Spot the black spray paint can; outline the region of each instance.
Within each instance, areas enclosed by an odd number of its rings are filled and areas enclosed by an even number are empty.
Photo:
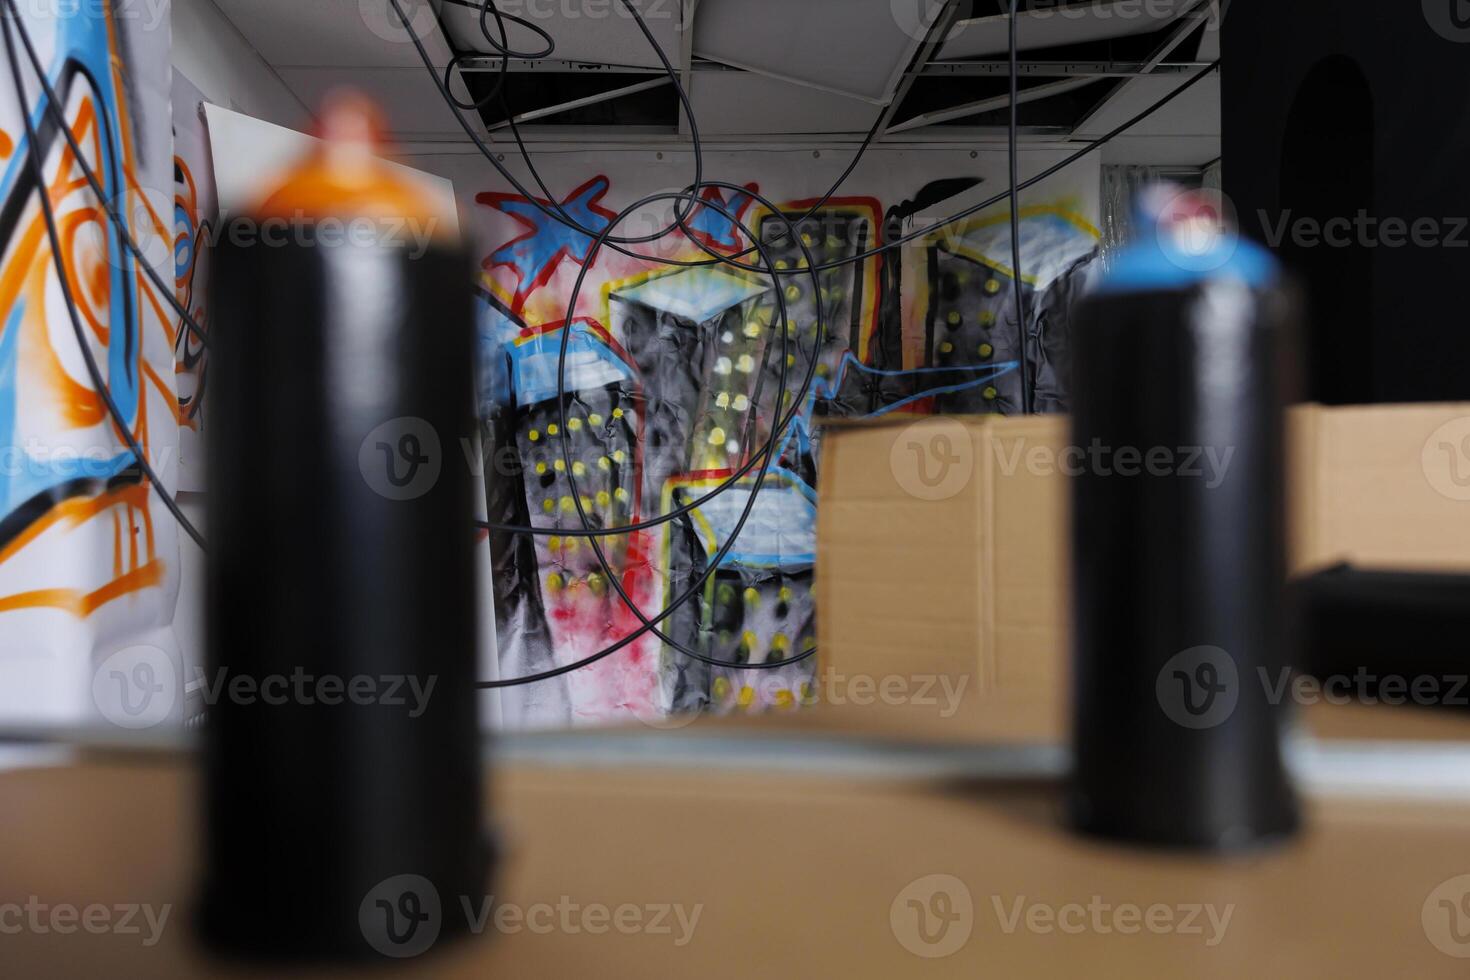
[[[491,856],[484,824],[476,682],[477,642],[472,476],[461,449],[473,437],[471,262],[455,238],[429,234],[441,219],[372,154],[369,140],[353,147],[355,120],[329,116],[330,141],[261,206],[251,223],[255,241],[228,234],[216,258],[209,451],[208,702],[204,734],[204,877],[199,924],[207,944],[226,955],[293,961],[416,957],[468,926],[461,902],[484,896]]]
[[[1213,850],[1242,849],[1293,833],[1300,817],[1281,749],[1288,706],[1279,694],[1286,667],[1283,599],[1285,568],[1283,406],[1291,394],[1293,303],[1271,258],[1221,224],[1218,195],[1157,189],[1149,195],[1139,241],[1116,258],[1102,284],[1083,304],[1075,327],[1073,445],[1079,461],[1073,486],[1074,663],[1073,772],[1068,803],[1073,824],[1084,833],[1145,844]]]

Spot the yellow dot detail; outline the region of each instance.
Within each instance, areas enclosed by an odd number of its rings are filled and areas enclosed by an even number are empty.
[[[998,390],[992,386],[987,386],[983,392],[983,397],[987,400],[995,400],[998,396]]]
[[[947,322],[953,326],[958,326],[962,321],[961,314],[957,311],[951,311],[947,317]]]
[[[605,421],[603,417],[599,414],[594,413],[589,416],[588,421],[592,426],[601,426]]]
[[[743,593],[743,598],[744,602],[747,607],[754,607],[759,605],[760,594],[757,589],[751,587],[745,589]]]
[[[994,354],[994,349],[992,345],[987,343],[982,343],[978,349],[979,356],[983,358],[989,358]]]
[[[716,396],[715,400],[717,407],[724,409],[729,407],[730,403],[730,396],[728,392],[722,392]]]
[[[716,446],[723,445],[727,438],[724,430],[720,427],[716,427],[709,433],[708,440],[711,444]]]
[[[549,514],[555,510],[555,501],[550,498],[546,498],[543,502],[543,511]]]
[[[611,455],[612,460],[621,465],[626,459],[626,453],[622,450],[615,450]]]
[[[575,511],[575,500],[570,496],[563,496],[560,501],[560,507],[562,511],[569,513]]]
[[[611,462],[608,456],[601,456],[598,461],[598,465],[599,469],[605,472],[611,470]]]
[[[788,709],[794,706],[794,698],[791,691],[782,689],[776,692],[774,699],[778,708],[784,709]]]
[[[548,591],[554,593],[559,593],[563,589],[565,584],[561,573],[553,573],[547,577],[546,583]]]
[[[544,475],[548,469],[547,464],[543,461],[536,463],[535,472],[539,475]]]
[[[739,705],[743,708],[748,708],[754,703],[755,697],[755,690],[751,687],[746,685],[741,687],[738,698]]]
[[[539,441],[541,437],[539,430],[533,429],[528,432],[528,439],[533,442]]]
[[[559,432],[559,427],[554,423],[547,426],[547,434],[550,436],[556,436]]]
[[[579,462],[574,462],[572,470],[574,475],[580,477],[585,476],[587,469],[584,463],[577,461]]]
[[[553,467],[556,472],[560,473],[565,471],[565,463],[563,459],[558,459],[553,462]]]
[[[991,278],[985,284],[984,288],[986,292],[991,295],[997,294],[1001,288],[1001,284],[997,279]]]
[[[596,501],[599,506],[604,508],[610,505],[611,501],[611,495],[606,491],[599,491],[596,496]]]
[[[624,411],[620,408],[615,408],[612,412],[612,417],[615,419],[622,419],[624,416]]]
[[[619,487],[614,492],[614,498],[621,503],[627,503],[630,498],[629,492],[624,488]]]
[[[728,696],[730,689],[730,684],[727,678],[723,677],[719,677],[714,680],[712,691],[715,699],[722,700]]]
[[[946,354],[951,353],[954,349],[954,345],[950,342],[947,341],[940,344],[939,351]]]

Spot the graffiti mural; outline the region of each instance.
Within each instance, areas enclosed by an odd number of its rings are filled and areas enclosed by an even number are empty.
[[[22,72],[31,77],[24,102],[18,101],[7,70],[0,90],[0,309],[0,443],[6,450],[0,465],[0,704],[9,718],[73,720],[92,708],[93,665],[116,651],[142,643],[175,657],[170,624],[177,590],[177,530],[145,481],[86,370],[63,298],[40,204],[44,193],[55,209],[65,268],[89,344],[128,427],[161,473],[169,474],[183,415],[174,382],[174,335],[164,300],[123,245],[46,106],[46,97],[22,55]],[[143,243],[170,241],[167,202],[144,189],[169,187],[170,143],[167,104],[169,25],[113,18],[108,4],[89,4],[21,15],[83,158]],[[37,131],[44,179],[34,180],[23,115]]]
[[[716,265],[681,267],[605,249],[593,257],[593,239],[548,217],[524,197],[499,191],[478,192],[472,208],[482,236],[480,373],[491,521],[544,529],[545,534],[492,534],[501,677],[515,677],[556,669],[600,651],[640,626],[616,586],[651,619],[694,585],[735,532],[759,470],[736,476],[767,444],[782,415],[794,413],[744,527],[694,599],[672,612],[659,626],[668,639],[711,659],[741,665],[787,659],[816,645],[813,594],[818,475],[823,420],[895,413],[1020,411],[1018,359],[1023,336],[1048,392],[1042,410],[1065,408],[1066,304],[1096,253],[1096,195],[1085,174],[1023,199],[1021,248],[1028,331],[1018,329],[1013,304],[1009,212],[1003,205],[882,254],[866,253],[913,227],[912,216],[978,181],[880,181],[887,194],[835,196],[809,217],[815,197],[783,194],[779,166],[771,179],[704,193],[725,212],[696,207],[678,229],[667,212],[638,213],[616,232],[633,236],[652,228],[666,233],[631,250],[678,263],[740,253],[752,244],[731,215],[764,243],[776,269],[801,274],[810,255],[820,272],[772,278]],[[503,693],[503,712],[511,727],[607,722],[631,715],[649,722],[684,711],[747,712],[794,710],[816,698],[816,658],[768,671],[705,664],[650,633],[590,667]],[[598,175],[567,179],[556,204],[587,229],[602,232],[619,213],[610,201],[648,194],[647,178]],[[609,581],[586,537],[555,532],[627,526],[679,511],[733,479],[733,487],[662,526],[599,538],[617,582]],[[557,393],[558,359],[566,343],[565,391]],[[810,368],[814,383],[799,403],[795,397]],[[586,279],[571,310],[572,289],[583,271]]]
[[[219,212],[208,132],[202,117],[203,93],[176,69],[173,76],[172,93],[174,148],[173,171],[173,222],[172,255],[176,297],[200,327],[208,330],[207,286],[212,245],[215,240]],[[205,400],[208,377],[208,351],[202,337],[186,327],[176,310],[170,310],[174,340],[175,372],[181,424],[179,460],[180,488],[189,491],[203,491]]]

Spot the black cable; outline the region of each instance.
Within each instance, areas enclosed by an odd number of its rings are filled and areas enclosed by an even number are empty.
[[[935,230],[958,222],[1011,196],[1012,191],[1025,190],[1115,139],[1120,134],[1175,100],[1219,67],[1218,59],[1203,68],[1182,85],[1103,136],[1089,142],[1081,149],[1013,188],[921,229],[851,256],[818,266],[816,271],[826,271],[859,262],[927,236]],[[584,227],[537,200],[502,164],[458,112],[454,112],[455,118],[477,148],[529,204],[559,223],[589,238],[597,238],[598,232]],[[616,239],[608,244],[620,254],[673,267],[693,268],[724,264],[743,271],[760,274],[766,270],[740,263],[727,256],[709,260],[682,261],[630,252],[618,246]],[[441,94],[452,103],[429,54],[397,0],[389,0]],[[695,191],[706,185],[698,179],[698,165],[702,155],[702,144],[691,117],[691,136],[697,164],[696,183],[685,190]],[[628,0],[620,0],[630,11],[667,66],[667,58]],[[677,73],[668,67],[670,76],[687,107],[687,97]],[[800,275],[802,270],[774,270],[776,275]],[[462,0],[447,0],[463,6],[470,6]]]
[[[604,574],[624,604],[658,639],[683,654],[711,666],[739,669],[772,669],[801,661],[815,654],[815,646],[795,657],[756,664],[744,664],[712,658],[687,647],[658,630],[629,595],[609,563],[595,535],[588,539]],[[780,440],[789,422],[772,426],[770,439],[763,454],[760,472],[751,488],[742,517],[717,555],[708,561],[705,572],[695,584],[693,591],[697,591],[715,572],[738,538],[763,484],[769,467],[775,459]],[[566,412],[565,368],[571,330],[564,329],[558,364],[559,439],[575,509],[584,528],[591,525],[576,484]],[[778,381],[773,398],[773,421],[780,417],[782,401],[786,393],[791,336],[784,296],[775,278],[778,317],[773,320],[773,325],[779,324],[782,345]],[[814,377],[825,333],[821,305],[819,301],[816,339],[803,386],[793,400],[793,413],[805,398]],[[596,255],[597,246],[595,242],[587,262],[582,265],[570,297],[567,322],[571,324],[586,275]],[[710,205],[739,225],[751,239],[767,267],[774,267],[766,244],[723,206]],[[810,268],[812,256],[806,243],[794,238]],[[820,293],[820,280],[817,273],[811,272],[814,295]],[[778,214],[773,204],[751,192],[759,203]],[[651,200],[646,198],[623,212],[624,216]],[[727,188],[738,186],[716,181],[710,184]],[[676,610],[691,599],[684,598],[672,607]]]
[[[80,351],[93,384],[110,417],[135,459],[140,469],[176,520],[202,550],[206,548],[204,538],[183,513],[149,462],[145,451],[133,435],[106,382],[91,350],[70,283],[62,253],[63,247],[46,183],[38,135],[26,109],[25,90],[11,26],[12,22],[20,22],[11,2],[9,15],[1,19],[6,53],[28,145],[27,158],[43,216],[58,282]]]
[[[1011,0],[1009,23],[1009,88],[1010,96],[1008,138],[1008,157],[1011,200],[1010,211],[1012,269],[1018,337],[1020,344],[1019,353],[1022,387],[1022,414],[1031,414],[1034,410],[1033,381],[1028,349],[1028,333],[1025,312],[1020,254],[1020,228],[1018,176],[1019,54],[1017,29],[1019,0]]]
[[[504,59],[515,58],[526,60],[540,60],[548,57],[555,51],[556,45],[555,41],[549,33],[529,20],[513,15],[501,13],[495,5],[493,0],[484,0],[480,12],[479,23],[481,31],[487,41]],[[506,21],[518,24],[540,36],[546,43],[545,49],[539,52],[530,53],[516,51],[510,48],[505,27]],[[489,32],[488,17],[492,10],[498,23],[502,40],[498,42]]]
[[[771,462],[771,454],[774,450],[774,441],[769,451],[761,453],[759,457],[761,461],[761,472],[750,494],[744,511],[732,534],[700,577],[693,585],[672,602],[659,614],[651,620],[647,619],[642,612],[621,587],[616,576],[612,571],[596,539],[607,534],[624,534],[631,533],[630,527],[615,529],[593,529],[580,500],[580,495],[574,493],[573,498],[584,527],[584,533],[576,536],[586,536],[594,546],[601,566],[608,578],[618,589],[620,601],[644,623],[639,628],[607,648],[571,664],[529,676],[493,682],[482,682],[480,686],[487,689],[504,688],[548,680],[596,662],[616,652],[651,631],[657,632],[660,637],[673,646],[685,653],[707,662],[711,660],[673,643],[660,631],[656,630],[657,625],[695,597],[698,592],[713,574],[738,537],[763,485],[765,476]],[[699,191],[706,185],[700,178],[702,171],[702,147],[699,141],[697,126],[686,92],[662,49],[627,0],[622,0],[638,21],[639,25],[646,37],[656,50],[670,77],[677,88],[682,102],[690,116],[692,138],[695,146],[696,166],[696,183],[687,189],[685,193],[691,203],[698,200]],[[1049,176],[1097,147],[1110,140],[1140,119],[1171,101],[1202,78],[1211,69],[1206,69],[1148,110],[1079,153],[1075,154],[1039,175],[1027,184],[1021,184],[1015,179],[1017,175],[1013,172],[1009,194],[1013,199],[1013,216],[1015,211],[1014,202],[1021,189]],[[478,148],[527,200],[531,201],[539,209],[564,225],[589,236],[594,237],[589,229],[582,228],[578,223],[569,219],[558,205],[554,210],[542,205],[519,184],[493,156],[459,114],[455,112],[456,117]],[[716,254],[693,236],[687,236],[699,244],[701,249],[712,256],[712,260],[695,262],[679,262],[651,256],[634,256],[665,265],[693,267],[721,264],[756,273],[776,277],[782,273],[767,262],[765,268],[743,264],[730,257]],[[929,234],[933,231],[932,227],[900,238],[862,254],[821,266],[816,266],[808,262],[804,273],[815,276],[818,271],[829,268],[838,268],[861,260],[869,255],[875,255]],[[562,347],[559,359],[558,398],[563,424],[565,421],[565,387],[564,364],[570,338],[569,331],[563,331]],[[614,225],[610,224],[607,228],[595,234],[595,242],[593,250],[589,255],[589,262],[583,265],[578,277],[578,292],[584,279],[590,259],[590,255],[607,246],[613,237],[611,233]],[[397,0],[390,0],[414,42],[417,49],[426,66],[432,68],[432,63]],[[512,129],[523,156],[536,179],[546,192],[548,201],[554,200],[554,196],[549,193],[530,159],[529,154],[514,125],[513,115],[507,105],[507,116],[512,119]],[[1002,193],[990,201],[982,203],[948,220],[942,224],[960,220],[1007,196]],[[780,666],[807,658],[817,653],[814,647],[799,656],[786,661],[782,661],[760,666]],[[740,477],[739,473],[726,483],[707,495],[707,499],[729,490]],[[564,458],[570,471],[569,444],[564,423],[562,437]],[[551,529],[520,528],[505,528],[511,530],[534,534],[538,533],[549,534],[553,533]],[[678,515],[670,514],[649,522],[644,522],[649,526],[656,526],[673,519]],[[735,669],[749,669],[754,665],[742,664],[730,664],[714,661],[718,665],[731,667]],[[854,158],[843,178],[853,170],[861,158],[861,151]],[[576,294],[574,294],[567,322],[570,323],[575,315],[575,306]],[[759,244],[759,239],[750,233],[748,228],[741,224],[742,228],[755,244]],[[789,423],[789,419],[784,425],[773,428],[773,440]],[[680,228],[686,231],[683,218],[687,212],[682,212],[676,222]],[[492,0],[484,0],[483,11],[492,9]],[[868,140],[863,144],[864,151],[877,131],[876,125]],[[625,254],[633,254],[614,244],[614,249]],[[620,222],[630,211],[626,211],[619,218]],[[784,313],[782,319],[782,328],[786,327]],[[814,351],[813,366],[814,369],[817,351]],[[1014,153],[1015,145],[1014,139],[1011,146]],[[431,72],[437,83],[439,78]],[[1019,274],[1019,262],[1015,271]],[[748,471],[748,464],[742,472]],[[503,62],[502,71],[507,67]],[[781,292],[778,288],[777,293],[779,298]],[[788,230],[792,226],[787,222]],[[748,250],[742,254],[748,254]]]
[[[1025,182],[1017,182],[1015,154],[1016,150],[1015,119],[1016,105],[1015,90],[1017,86],[1014,69],[1014,63],[1016,59],[1014,40],[1015,27],[1014,15],[1012,21],[1012,60],[1013,64],[1012,87],[1012,113],[1011,160],[1012,174],[1011,187],[1007,192],[943,220],[927,228],[882,244],[876,247],[845,258],[820,265],[813,265],[809,262],[804,270],[782,270],[774,268],[768,261],[764,267],[740,263],[737,259],[747,255],[754,250],[759,250],[759,240],[749,234],[749,229],[739,222],[735,221],[752,241],[753,246],[744,250],[733,256],[718,254],[700,242],[693,236],[687,236],[696,242],[705,253],[712,257],[708,260],[681,261],[655,256],[641,255],[622,248],[623,244],[639,244],[661,238],[670,233],[676,225],[687,234],[688,230],[685,221],[688,215],[701,206],[707,206],[729,215],[724,209],[709,202],[701,200],[700,193],[704,188],[712,186],[725,186],[744,192],[744,188],[734,185],[717,182],[707,182],[702,179],[702,144],[697,127],[697,121],[693,112],[692,105],[675,69],[669,61],[667,55],[647,27],[641,16],[628,0],[621,0],[635,20],[644,35],[660,58],[666,72],[675,86],[684,109],[690,120],[692,141],[695,148],[695,182],[679,195],[662,195],[666,198],[676,197],[682,202],[676,210],[675,222],[667,228],[647,236],[624,238],[616,238],[611,235],[612,224],[601,232],[595,232],[582,226],[567,216],[563,208],[552,200],[553,196],[547,191],[547,196],[551,203],[551,207],[544,206],[503,167],[480,138],[456,111],[455,116],[478,149],[527,200],[550,217],[568,227],[590,238],[596,238],[596,249],[606,247],[630,256],[668,266],[695,268],[722,264],[744,271],[777,277],[785,275],[809,274],[815,277],[816,273],[856,263],[901,246],[931,233],[934,228],[959,221],[1009,196],[1012,201],[1012,213],[1013,223],[1017,219],[1016,208],[1019,191],[1033,185],[1074,162],[1086,154],[1110,141],[1122,132],[1130,128],[1142,119],[1157,111],[1187,90],[1220,65],[1218,60],[1207,67],[1183,85],[1114,130],[1089,144],[1081,150]],[[584,528],[582,532],[566,531],[553,532],[549,529],[521,528],[499,525],[491,525],[487,522],[479,522],[484,526],[489,526],[499,530],[510,530],[531,533],[559,533],[565,536],[587,536],[592,540],[600,561],[605,571],[610,571],[601,550],[596,544],[596,538],[608,534],[627,534],[639,529],[659,526],[686,514],[705,502],[732,488],[759,460],[761,467],[761,472],[751,493],[745,510],[732,535],[705,573],[693,587],[668,606],[662,613],[651,621],[645,618],[642,613],[619,587],[620,596],[624,602],[643,622],[644,626],[613,646],[579,663],[531,677],[491,683],[483,686],[506,687],[522,683],[530,683],[559,675],[586,665],[614,652],[651,630],[655,630],[656,624],[666,618],[693,598],[697,591],[708,579],[736,540],[762,487],[766,473],[773,459],[775,443],[790,425],[798,409],[794,406],[792,411],[782,420],[780,425],[773,427],[773,442],[737,472],[731,479],[695,502],[669,514],[639,525],[631,525],[615,529],[598,529],[585,526],[590,524],[581,505],[580,497],[573,495],[580,515],[583,519]],[[508,59],[513,56],[532,60],[549,56],[555,48],[555,42],[547,33],[534,25],[512,15],[504,14],[494,7],[493,0],[481,0],[479,7],[481,18],[481,28],[491,46],[495,48],[502,59],[501,73],[502,77],[502,85],[492,92],[490,96],[501,95],[503,100],[503,77],[508,70]],[[390,0],[426,66],[430,69],[431,75],[440,89],[442,95],[451,106],[462,108],[478,108],[488,103],[489,96],[472,106],[466,106],[454,97],[448,86],[448,80],[451,76],[453,68],[463,59],[456,55],[456,59],[446,71],[444,79],[440,79],[433,69],[431,60],[397,0]],[[548,46],[545,51],[532,53],[518,52],[510,49],[504,25],[505,19],[520,23],[541,35],[547,42]],[[837,189],[854,170],[877,135],[880,125],[875,124],[843,174],[833,186],[798,222],[806,220],[813,215],[835,194]],[[204,340],[204,332],[180,306],[171,291],[161,285],[161,281],[145,262],[145,270],[156,285],[160,285],[169,301],[180,311],[189,327]],[[535,169],[534,164],[514,122],[514,115],[507,104],[506,109],[512,130],[524,159],[536,178],[539,185],[546,191],[546,186]],[[799,656],[786,661],[756,665],[728,663],[701,658],[718,666],[727,666],[737,669],[758,669],[762,667],[779,666],[805,659],[815,653],[814,648]],[[110,218],[123,234],[130,248],[137,257],[141,258],[141,251],[128,233],[125,224],[109,203],[107,210]],[[172,500],[155,480],[155,485],[175,515],[202,545],[202,540],[183,517]],[[40,67],[39,61],[30,45],[28,36],[23,25],[19,25],[33,64],[41,75],[42,83],[51,95],[50,88]],[[48,110],[62,119],[62,129],[73,149],[77,150],[74,138],[64,123],[64,117],[60,117],[60,110],[56,107],[54,97],[48,104]],[[1019,260],[1013,251],[1013,263],[1016,267],[1016,273],[1018,300],[1018,317],[1024,324],[1024,305],[1020,295]],[[563,336],[563,350],[559,373],[559,390],[563,397],[562,412],[564,417],[565,410],[564,399],[564,361],[568,336]],[[488,33],[488,17],[494,13],[501,33],[499,41]],[[83,162],[82,166],[99,197],[106,200],[100,188],[100,184]],[[786,231],[794,236],[794,229],[791,221],[786,215],[780,214]],[[448,0],[463,6],[474,7],[468,0]],[[781,391],[785,391],[785,363],[783,358]],[[811,373],[809,369],[807,381],[802,390],[804,396],[811,382]],[[814,370],[816,363],[816,354],[820,348],[820,339],[810,368]],[[567,436],[563,435],[563,446],[564,456],[568,449]],[[1013,227],[1013,248],[1018,248],[1017,236]],[[818,310],[819,322],[818,326],[819,338],[822,333],[822,326],[820,322],[821,310]],[[14,0],[6,0],[7,6],[14,10]],[[1029,378],[1023,371],[1023,385],[1029,383]],[[79,326],[79,321],[75,320],[75,311],[73,307],[74,326]],[[114,412],[114,422],[120,417],[120,412]],[[783,335],[783,352],[787,342]],[[610,580],[616,581],[616,576],[609,575]],[[782,326],[786,326],[783,311]],[[24,105],[24,98],[22,93],[20,102]],[[701,657],[697,654],[684,650],[694,656]],[[140,461],[146,466],[146,461],[140,457]],[[777,293],[779,301],[781,292],[778,288]],[[665,637],[665,641],[677,646]],[[1025,355],[1023,337],[1023,360]],[[124,435],[129,435],[124,426]],[[798,398],[796,406],[801,404]],[[579,275],[579,286],[582,279]],[[575,308],[575,295],[573,305]]]
[[[773,427],[771,439],[762,455],[761,467],[741,515],[723,546],[707,561],[705,569],[693,583],[650,621],[620,586],[601,549],[597,548],[599,562],[624,603],[644,624],[606,648],[572,663],[524,677],[476,683],[479,689],[501,689],[549,680],[597,662],[617,652],[650,632],[656,632],[659,624],[695,598],[723,561],[738,539],[752,511],[775,453],[775,448],[785,427]],[[571,332],[569,327],[563,330],[558,362],[558,395],[561,424],[561,445],[578,512],[585,526],[591,524],[575,490],[565,412],[565,372]],[[577,297],[596,252],[604,246],[613,229],[632,212],[653,200],[690,193],[686,191],[656,194],[630,205],[600,234],[578,276],[571,299],[568,324],[574,314]],[[694,657],[708,663],[740,669],[768,669],[802,661],[815,655],[818,649],[814,646],[787,660],[756,665],[716,661],[685,649],[664,637],[665,641]],[[777,289],[784,352],[787,348],[784,296]],[[802,392],[803,396],[815,373],[817,359],[815,351]],[[782,358],[782,389],[784,393],[787,362]],[[749,229],[741,223],[741,228],[758,244],[759,238],[750,234]],[[625,527],[616,533],[627,533]]]
[[[456,100],[435,68],[432,59],[399,0],[388,0],[442,97],[450,104],[452,113],[462,129],[482,154],[512,187],[533,206],[562,225],[589,238],[596,238],[599,232],[584,227],[564,214],[541,203],[500,161],[455,107]],[[647,38],[659,54],[668,74],[683,95],[686,106],[690,106],[677,74],[638,12],[627,0],[621,0]],[[626,251],[621,244],[639,244],[654,241],[670,233],[682,223],[678,222],[650,235],[617,240],[609,243],[616,251],[631,257],[654,261],[658,258]],[[691,130],[695,138],[695,187],[703,186],[703,168],[702,143],[697,138],[691,111]],[[493,0],[482,0],[486,9],[493,10]],[[699,205],[691,203],[690,212]]]
[[[85,156],[66,120],[57,95],[50,83],[27,29],[20,19],[15,0],[3,0],[9,12],[8,16],[16,26],[29,60],[46,96],[46,107],[58,129],[66,140],[81,171],[118,232],[126,248],[133,254],[148,277],[180,316],[184,325],[207,347],[209,343],[207,334],[175,296],[175,287],[166,285],[150,264],[133,238],[126,222],[117,212],[115,206],[102,187],[95,173],[86,162]],[[24,114],[26,104],[22,89],[17,107]],[[109,141],[112,132],[105,126]]]

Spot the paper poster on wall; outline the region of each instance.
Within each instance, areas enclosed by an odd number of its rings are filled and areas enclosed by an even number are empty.
[[[788,412],[794,414],[741,533],[695,596],[647,634],[586,667],[504,692],[504,716],[513,727],[661,720],[678,711],[791,711],[817,697],[814,659],[766,670],[743,667],[791,659],[814,646],[814,536],[822,419],[910,412],[1018,412],[1022,332],[1015,316],[1008,202],[1002,201],[905,248],[868,254],[947,202],[980,203],[1007,187],[1005,154],[928,150],[873,151],[825,206],[803,219],[847,160],[806,151],[706,152],[705,171],[730,183],[707,190],[681,230],[672,225],[672,199],[641,207],[616,230],[626,236],[659,236],[622,254],[606,248],[593,259],[593,239],[568,223],[601,233],[630,201],[687,185],[694,166],[689,153],[621,151],[541,154],[536,162],[556,200],[532,199],[485,170],[482,160],[441,158],[466,200],[481,251],[481,413],[495,474],[490,483],[492,521],[541,530],[494,536],[501,676],[521,677],[569,667],[624,639],[641,625],[628,600],[651,620],[695,585],[740,523],[758,471],[746,469]],[[1031,342],[1030,363],[1053,362],[1065,353],[1067,298],[1085,276],[1098,242],[1098,163],[1090,156],[1021,195],[1022,282]],[[598,528],[615,529],[680,511],[728,481],[733,489],[656,528],[602,537],[606,567],[585,538],[556,532],[582,528],[581,512]],[[768,244],[779,280],[700,262],[749,248],[737,220]],[[1064,151],[1027,151],[1022,158],[1022,178],[1058,160]],[[1065,391],[1051,390],[1045,410],[1065,408]],[[557,390],[558,363],[567,349],[564,394]],[[797,396],[808,367],[815,371],[809,390]],[[784,218],[803,218],[787,236]],[[783,331],[777,297],[787,304]]]
[[[231,217],[243,217],[283,180],[290,169],[321,142],[318,138],[205,102],[204,106],[212,151],[216,189],[224,233],[229,234]],[[424,193],[434,205],[433,214],[443,214],[454,227],[444,228],[405,229],[405,233],[455,235],[459,232],[454,185],[450,180],[390,161],[385,161],[398,175]]]
[[[204,107],[218,203],[218,236],[250,234],[250,241],[265,242],[264,229],[255,227],[248,216],[289,170],[318,147],[320,139],[207,103]],[[390,161],[385,161],[404,179],[417,187],[434,204],[429,210],[453,223],[453,228],[420,227],[414,222],[405,223],[404,234],[420,236],[425,247],[436,234],[459,234],[455,187],[450,180]],[[479,655],[481,677],[494,678],[497,668],[496,623],[490,598],[493,593],[488,531],[471,525],[465,532],[476,537],[479,582],[483,600],[480,617],[481,627]],[[493,725],[498,719],[500,699],[495,692],[486,692],[482,700],[482,718]],[[459,458],[479,458],[479,446],[447,445],[441,448]],[[485,520],[485,497],[482,476],[477,471],[477,519]],[[270,378],[261,378],[261,384],[270,385]]]
[[[178,529],[122,439],[81,353],[84,342],[126,427],[172,492],[176,488],[180,411],[174,375],[174,326],[163,295],[128,251],[82,173],[82,162],[92,169],[166,287],[173,280],[163,243],[171,240],[170,29],[168,18],[114,17],[112,4],[21,4],[19,22],[7,21],[19,46],[22,28],[34,43],[39,66],[23,53],[18,61],[27,89],[19,99],[7,75],[0,89],[0,311],[0,442],[6,450],[0,465],[0,719],[13,723],[76,725],[101,716],[124,727],[143,727],[180,714],[181,670],[171,627],[179,580]],[[42,193],[54,209],[61,246],[54,249],[43,218]],[[81,340],[62,293],[63,271],[74,295]],[[80,152],[80,161],[50,113],[57,107]],[[42,162],[39,182],[31,166],[33,150]],[[39,135],[35,145],[26,135],[27,118]],[[37,76],[55,91],[54,107]]]
[[[207,300],[211,253],[219,228],[219,211],[208,131],[203,118],[204,94],[180,72],[174,70],[172,92],[174,145],[173,178],[173,273],[178,301],[207,333],[210,318]],[[185,491],[205,490],[204,441],[207,437],[206,394],[208,378],[208,350],[203,339],[186,326],[178,311],[170,311],[174,324],[176,373],[181,428],[179,462],[180,488]]]

